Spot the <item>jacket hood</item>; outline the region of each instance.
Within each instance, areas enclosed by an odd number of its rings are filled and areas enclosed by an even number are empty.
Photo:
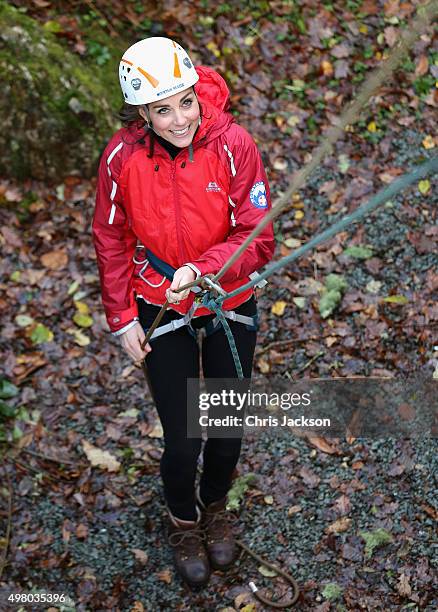
[[[197,66],[196,70],[199,76],[199,80],[194,87],[199,102],[201,106],[202,121],[197,131],[193,141],[193,148],[195,149],[205,143],[213,140],[220,136],[234,121],[233,115],[229,112],[230,104],[230,93],[227,85],[225,81],[216,71],[209,67],[205,66]],[[150,155],[153,155],[155,148],[154,143],[156,139],[145,129],[143,121],[139,120],[131,123],[125,129],[134,140],[131,144],[135,142],[140,142],[145,139],[148,141]]]
[[[194,145],[200,141],[205,139],[210,141],[216,138],[228,128],[230,124],[234,122],[234,117],[229,113],[230,101],[230,93],[227,85],[225,81],[216,71],[209,67],[203,66],[199,66],[195,68],[200,77],[194,88],[202,109],[202,121],[194,140]]]

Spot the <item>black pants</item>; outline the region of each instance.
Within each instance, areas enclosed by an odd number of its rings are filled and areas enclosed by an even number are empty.
[[[201,451],[201,438],[187,438],[187,378],[199,378],[200,359],[198,342],[185,326],[176,331],[172,331],[151,341],[152,350],[146,359],[152,391],[164,434],[164,448],[160,468],[166,502],[173,515],[184,520],[196,519],[195,500],[195,482],[198,459]],[[203,471],[200,482],[200,496],[204,503],[208,504],[223,498],[229,489],[233,472],[239,458],[241,446],[241,438],[208,438],[203,449]],[[204,378],[236,378],[237,374],[228,341],[221,326],[218,330],[203,339],[201,353]],[[250,378],[256,341],[256,331],[248,329],[245,324],[229,321],[237,347],[245,378]],[[140,322],[145,330],[150,327],[160,308],[138,299]],[[235,309],[238,313],[250,316],[256,315],[256,301],[252,298]],[[192,319],[193,327],[200,328],[213,319],[213,314]],[[176,311],[170,310],[165,313],[160,325],[181,317]]]

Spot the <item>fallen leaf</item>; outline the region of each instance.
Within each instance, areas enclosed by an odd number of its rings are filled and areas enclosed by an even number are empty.
[[[415,70],[415,76],[424,76],[428,71],[429,67],[429,63],[427,55],[424,54],[419,57]]]
[[[305,308],[306,304],[306,298],[302,297],[295,297],[294,296],[293,301],[298,308],[303,309]]]
[[[33,318],[27,315],[18,315],[15,317],[15,321],[18,326],[18,327],[23,328],[27,327],[31,325],[35,322]]]
[[[83,539],[87,538],[88,534],[88,529],[87,525],[83,524],[79,524],[76,529],[76,537],[79,539]]]
[[[300,469],[299,474],[299,476],[303,479],[304,483],[311,488],[315,488],[319,483],[321,479],[318,475],[314,473],[311,469],[305,466],[304,466]]]
[[[90,338],[79,330],[74,330],[74,335],[75,343],[79,346],[84,347],[89,345],[91,341]]]
[[[423,139],[422,144],[425,149],[431,149],[435,147],[435,142],[432,136],[428,135]]]
[[[288,303],[282,300],[280,300],[275,302],[271,308],[271,312],[277,316],[283,316],[284,313]]]
[[[245,591],[241,593],[240,593],[235,597],[234,601],[234,605],[233,612],[235,612],[235,610],[241,610],[242,606],[247,605],[251,605],[252,599],[253,601],[253,596],[251,592],[249,591]]]
[[[43,266],[51,270],[58,270],[62,269],[67,265],[68,261],[68,257],[67,252],[63,249],[56,249],[47,253],[46,253],[39,258]]]
[[[93,324],[93,318],[90,316],[85,314],[81,314],[81,313],[77,311],[73,316],[73,321],[80,327],[87,328],[92,326]]]
[[[19,248],[22,246],[22,242],[20,238],[15,231],[10,228],[6,226],[3,226],[0,231],[6,243],[9,244],[14,247]]]
[[[266,495],[268,496],[264,496],[264,500],[266,504],[271,505],[274,503],[274,500],[272,495]]]
[[[331,523],[324,531],[326,534],[335,533],[335,534],[347,531],[351,525],[352,519],[344,516]]]
[[[403,295],[393,295],[383,298],[384,302],[403,305],[408,303],[409,301],[407,297]]]
[[[403,596],[409,597],[411,594],[412,590],[410,585],[408,576],[406,574],[402,573],[399,578],[399,583],[398,581],[397,589],[400,595]]]
[[[368,131],[372,133],[378,132],[377,131],[377,125],[375,121],[372,121],[368,124],[367,129]]]
[[[427,194],[430,190],[431,186],[430,181],[427,179],[425,179],[418,182],[418,188],[421,194],[423,195],[427,195]]]
[[[14,186],[13,188],[12,186],[7,188],[5,194],[4,192],[5,199],[9,202],[18,202],[22,201],[24,196],[22,190],[18,187]]]
[[[330,445],[325,438],[321,437],[313,436],[306,436],[309,443],[317,448],[321,451],[328,454],[337,454],[337,449]]]
[[[147,435],[151,438],[162,438],[163,436],[163,429],[160,422],[156,421],[152,429]]]
[[[291,115],[287,120],[287,125],[291,127],[294,127],[300,123],[300,118],[296,115]]]
[[[75,343],[80,346],[85,346],[89,345],[91,341],[89,337],[80,330],[76,328],[67,328],[69,329],[65,329],[66,333],[73,335]]]
[[[262,565],[258,567],[258,569],[259,573],[266,577],[273,577],[277,576],[277,572],[263,565]]]
[[[35,353],[28,353],[20,355],[16,358],[16,364],[13,369],[13,373],[15,378],[15,382],[19,384],[32,373],[44,366],[48,363],[42,353],[39,352]]]
[[[347,155],[345,154],[340,154],[338,157],[338,166],[340,171],[344,174],[347,172],[350,166],[350,161]]]
[[[335,501],[333,505],[334,509],[341,515],[345,515],[349,513],[351,509],[351,505],[350,500],[348,496],[344,494],[341,494]]]
[[[26,334],[31,340],[34,345],[41,344],[53,341],[54,335],[52,331],[41,323],[37,323],[37,324],[29,328]]]
[[[79,313],[84,315],[88,315],[90,311],[89,306],[84,302],[78,301],[74,301],[75,308],[76,308]]]
[[[266,374],[270,372],[270,366],[269,362],[265,359],[263,358],[261,358],[257,360],[257,365],[259,369],[262,374]]]
[[[110,472],[116,472],[120,469],[121,465],[119,461],[114,458],[108,451],[104,451],[96,447],[85,440],[82,440],[82,446],[86,455],[92,466],[99,467],[106,470]]]
[[[336,79],[341,79],[345,78],[349,75],[350,71],[349,65],[347,61],[343,59],[340,59],[335,62],[335,75],[334,75]]]
[[[327,60],[323,60],[321,63],[321,71],[324,76],[332,76],[334,72],[333,66],[331,62]]]
[[[170,570],[166,569],[156,573],[157,578],[161,581],[167,583],[165,584],[170,584],[172,581],[172,575]]]
[[[135,548],[131,550],[134,554],[135,558],[139,561],[141,565],[146,565],[148,561],[148,557],[147,553],[140,549]]]
[[[304,296],[312,296],[322,292],[324,285],[319,281],[311,277],[307,278],[300,280],[294,284],[294,288],[296,292]]]
[[[438,510],[431,506],[425,503],[424,502],[421,506],[422,510],[436,521],[438,521]]]
[[[273,167],[275,170],[282,171],[287,169],[288,165],[287,160],[286,160],[283,158],[276,158],[273,163]]]
[[[288,510],[288,516],[292,516],[297,513],[301,511],[302,507],[299,505],[292,505]]]
[[[389,26],[384,29],[384,38],[387,45],[391,48],[395,45],[398,39],[398,32],[396,28],[392,26]]]
[[[348,57],[351,53],[351,49],[348,45],[344,44],[339,44],[335,46],[330,50],[330,54],[339,59]]]
[[[143,604],[139,601],[135,601],[133,606],[130,610],[129,612],[144,612],[144,608]]]
[[[301,240],[293,238],[286,238],[288,239],[284,240],[284,244],[290,249],[294,249],[300,247],[301,245]]]

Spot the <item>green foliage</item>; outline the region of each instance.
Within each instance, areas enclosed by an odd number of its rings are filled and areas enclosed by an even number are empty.
[[[14,398],[18,394],[19,390],[18,388],[5,378],[1,378],[0,381],[0,422],[7,418],[11,418],[15,416],[17,411],[17,408],[2,400],[6,400]],[[6,433],[2,425],[0,425],[0,441],[5,440]]]
[[[373,251],[369,247],[359,246],[361,245],[357,245],[346,248],[343,252],[343,254],[357,259],[368,259],[373,256]]]
[[[246,492],[251,485],[255,483],[257,479],[255,474],[250,473],[239,477],[235,479],[230,490],[229,490],[227,498],[227,509],[237,511],[243,499]]]
[[[323,597],[328,600],[331,601],[338,599],[342,594],[343,593],[343,589],[341,586],[336,583],[328,583],[330,584],[326,584],[322,592]]]
[[[15,130],[12,135],[5,129],[0,135],[0,172],[20,178],[31,176],[41,180],[56,179],[75,170],[86,176],[95,173],[95,164],[104,143],[118,126],[112,113],[120,106],[122,100],[117,80],[117,65],[123,50],[127,46],[122,39],[113,40],[94,20],[84,29],[87,33],[87,44],[91,40],[97,44],[91,46],[93,55],[86,55],[81,58],[72,53],[66,39],[56,36],[36,20],[28,17],[5,3],[0,3],[0,17],[3,45],[0,49],[0,73],[5,94],[0,98],[0,116],[5,124],[33,126],[31,130]],[[105,62],[105,69],[96,74],[97,62]]]
[[[17,411],[17,408],[6,403],[7,402],[0,401],[0,417],[9,418],[11,418],[15,416]]]
[[[344,277],[340,275],[332,273],[326,277],[325,286],[326,290],[334,290],[342,292],[347,289],[348,285]]]
[[[108,47],[99,43],[99,42],[92,40],[88,42],[87,49],[88,53],[91,57],[95,59],[97,65],[102,66],[108,62],[111,58],[111,56]]]
[[[393,542],[393,537],[389,532],[382,528],[379,528],[371,532],[361,531],[360,535],[365,541],[365,551],[367,558],[371,557],[375,549],[389,543]]]
[[[331,274],[327,276],[323,292],[319,301],[319,311],[322,318],[326,318],[331,315],[342,299],[342,294],[348,286],[343,276],[335,274]]]
[[[416,79],[413,83],[414,90],[417,95],[428,95],[432,89],[435,85],[435,79],[432,74],[427,74]]]
[[[0,399],[10,399],[14,397],[18,394],[18,388],[9,381],[6,379],[1,379],[0,382]]]
[[[35,344],[42,344],[47,342],[51,342],[53,339],[53,333],[47,327],[40,323],[39,323],[31,330],[30,337],[34,345]]]

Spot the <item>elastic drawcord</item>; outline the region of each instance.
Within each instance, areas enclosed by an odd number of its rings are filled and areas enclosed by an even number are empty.
[[[189,152],[189,160],[192,164],[194,162],[194,158],[193,147],[191,143],[188,148]]]

